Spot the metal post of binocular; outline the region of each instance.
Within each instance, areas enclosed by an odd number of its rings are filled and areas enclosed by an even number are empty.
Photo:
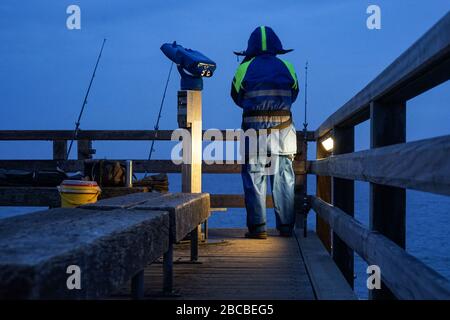
[[[199,193],[202,191],[202,101],[203,77],[212,77],[217,65],[211,60],[198,51],[187,49],[175,42],[171,44],[167,43],[162,45],[161,49],[166,56],[176,64],[181,77],[180,86],[180,90],[178,94],[177,118],[179,127],[190,131],[190,143],[183,143],[183,158],[189,160],[182,164],[182,192]],[[198,236],[201,232],[200,227],[191,232],[191,241],[198,241]],[[198,255],[193,246],[191,246],[191,260],[196,261]],[[205,239],[207,230],[205,222]]]

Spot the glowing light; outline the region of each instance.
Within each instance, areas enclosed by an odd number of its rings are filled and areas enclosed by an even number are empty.
[[[334,140],[330,137],[321,142],[322,145],[326,151],[331,151],[333,149],[334,145]]]

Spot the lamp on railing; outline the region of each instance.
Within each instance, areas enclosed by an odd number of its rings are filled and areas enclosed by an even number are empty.
[[[323,147],[326,151],[332,151],[334,147],[334,141],[332,137],[331,136],[326,139],[322,141],[321,142],[321,143]]]

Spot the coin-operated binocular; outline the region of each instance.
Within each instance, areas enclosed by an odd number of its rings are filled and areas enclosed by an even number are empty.
[[[176,64],[181,77],[181,89],[178,93],[178,99],[177,114],[179,127],[184,129],[189,132],[187,142],[183,137],[183,147],[182,152],[183,156],[182,175],[182,192],[187,192],[196,193],[201,192],[202,154],[202,100],[203,78],[212,76],[216,68],[216,63],[198,51],[187,49],[174,42],[172,44],[168,43],[162,45],[161,50],[172,62]],[[192,232],[191,236],[198,237],[198,232]]]
[[[203,77],[211,77],[216,69],[216,63],[199,52],[191,49],[187,49],[175,42],[171,43],[162,44],[161,48],[162,52],[172,61],[176,64],[181,77],[181,90],[196,90],[201,91],[203,88]]]

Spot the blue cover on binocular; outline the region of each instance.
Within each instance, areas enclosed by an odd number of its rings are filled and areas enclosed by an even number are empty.
[[[162,52],[172,61],[177,64],[178,70],[181,76],[181,90],[202,90],[203,85],[201,77],[211,77],[216,69],[216,63],[201,53],[191,49],[186,49],[175,42],[171,44],[167,43],[162,45],[161,48]]]

